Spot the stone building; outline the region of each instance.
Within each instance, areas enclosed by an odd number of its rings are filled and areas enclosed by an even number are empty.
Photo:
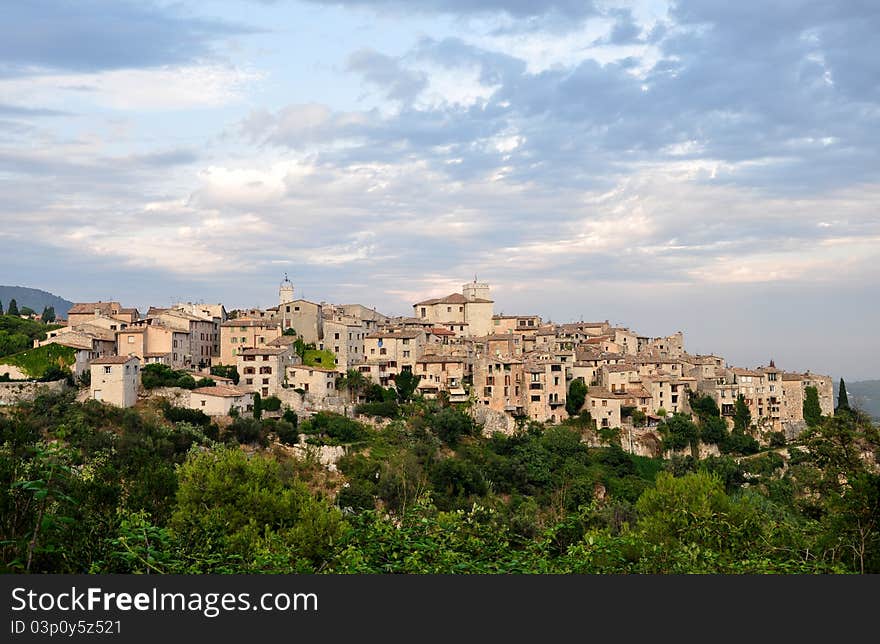
[[[201,411],[210,416],[224,416],[229,414],[230,410],[234,409],[240,413],[253,410],[254,393],[238,387],[223,385],[206,387],[197,388],[191,391],[189,399],[189,408]]]
[[[442,298],[435,298],[422,301],[413,305],[415,317],[428,321],[433,325],[449,329],[468,336],[485,336],[493,332],[493,302],[490,297],[488,284],[475,282],[463,285],[463,293],[454,293]]]
[[[258,392],[264,397],[278,395],[285,382],[287,366],[301,364],[301,359],[293,350],[292,345],[283,347],[267,346],[243,349],[238,353],[236,366],[240,377],[239,386],[247,391]]]
[[[90,362],[90,398],[124,408],[133,406],[137,400],[137,395],[140,382],[139,359],[134,356],[108,356],[96,358]]]

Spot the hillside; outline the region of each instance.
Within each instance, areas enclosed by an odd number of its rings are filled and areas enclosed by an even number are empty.
[[[42,312],[45,307],[50,306],[54,307],[56,315],[60,317],[66,317],[68,311],[73,303],[56,295],[43,290],[24,287],[0,285],[0,300],[5,310],[10,300],[15,299],[19,308],[26,306],[31,308],[38,313]]]
[[[0,372],[3,372],[2,365],[11,365],[19,368],[28,376],[36,379],[43,378],[48,370],[54,367],[63,370],[69,370],[75,362],[75,350],[55,343],[27,350],[0,358]]]
[[[880,420],[880,380],[868,380],[866,381],[846,382],[846,388],[851,405],[857,406],[869,414],[876,420]],[[838,384],[835,382],[835,398],[837,394]]]

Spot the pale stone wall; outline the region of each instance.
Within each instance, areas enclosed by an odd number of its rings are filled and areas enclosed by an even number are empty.
[[[473,336],[484,336],[492,332],[493,328],[492,320],[493,310],[493,304],[490,302],[468,302],[464,305],[465,309],[465,320],[468,324],[468,333]]]
[[[293,328],[297,334],[304,342],[318,344],[323,337],[323,324],[322,305],[300,299],[280,304],[278,308],[278,317],[281,322],[282,329]]]
[[[233,397],[209,395],[192,391],[187,406],[191,409],[199,410],[210,416],[227,416],[231,407],[235,407],[241,413],[245,412],[253,403],[254,397],[252,393],[247,393],[240,396]]]
[[[265,346],[270,342],[280,336],[282,332],[278,322],[271,320],[260,320],[244,319],[242,320],[230,320],[220,326],[220,364],[227,365],[235,365],[239,351],[244,348]]]
[[[137,400],[137,395],[140,378],[139,367],[139,361],[135,358],[123,364],[91,364],[91,382],[90,387],[91,397],[106,403],[125,408],[133,406]]]
[[[21,382],[8,382],[0,383],[0,405],[14,405],[23,402],[30,401],[42,394],[51,393],[60,393],[68,389],[65,379],[52,382],[37,382],[33,381]],[[1,370],[6,365],[0,365]]]
[[[474,405],[470,411],[476,423],[482,427],[481,431],[484,436],[490,436],[494,433],[499,432],[508,435],[514,434],[516,427],[516,423],[513,417],[506,413],[495,410],[483,405]]]

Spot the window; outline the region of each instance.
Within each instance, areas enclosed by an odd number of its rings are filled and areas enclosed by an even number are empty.
[[[380,349],[380,355],[386,355],[387,353],[386,347],[385,349],[384,347]]]
[[[421,316],[422,318],[426,317],[426,308],[422,307],[421,310]]]
[[[340,338],[340,334],[339,333],[335,333],[334,335],[334,339],[337,340],[341,339]]]
[[[603,407],[607,407],[607,400],[603,399],[602,401],[602,405]]]
[[[134,342],[134,336],[128,336],[127,340],[128,344],[133,344]]]
[[[112,371],[112,367],[108,366],[104,366],[104,374],[110,374]]]
[[[334,353],[338,354],[339,352],[339,346],[335,346],[334,349]]]
[[[403,357],[406,358],[410,357],[410,351],[406,350],[404,350],[403,353]]]
[[[300,307],[299,306],[295,306],[294,309],[294,311],[300,311]]]
[[[531,397],[531,401],[534,402],[540,402],[541,397],[539,396],[541,395],[532,395]]]
[[[371,347],[370,352],[371,355],[375,355],[375,350],[376,349],[372,348]]]
[[[451,307],[447,307],[447,312],[451,312],[452,308]]]
[[[269,384],[270,380],[269,378],[263,378],[262,380],[262,384],[266,385]]]
[[[206,403],[205,399],[201,400],[201,406],[204,407],[205,407]]]

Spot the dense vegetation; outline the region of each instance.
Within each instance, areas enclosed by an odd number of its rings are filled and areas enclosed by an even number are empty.
[[[578,422],[549,427],[526,423],[516,435],[484,437],[467,413],[432,402],[398,403],[399,416],[373,427],[326,411],[300,421],[288,409],[280,419],[211,418],[165,406],[120,410],[92,401],[76,404],[70,396],[45,396],[0,415],[0,572],[229,573],[259,572],[410,573],[701,573],[880,572],[880,478],[877,474],[878,430],[856,411],[822,419],[793,445],[744,456],[723,455],[699,461],[684,455],[666,461],[629,455],[612,441],[602,449],[585,446]],[[337,445],[346,449],[334,473],[310,457],[295,457],[286,444],[295,444],[302,433],[306,446]],[[694,433],[717,431],[713,409],[701,409],[689,427],[678,421],[670,439],[688,445]]]
[[[53,343],[36,348],[29,349],[0,358],[0,372],[4,371],[1,366],[5,364],[19,367],[29,378],[48,380],[63,377],[69,372],[75,361],[76,350],[72,348]]]
[[[46,332],[50,330],[60,328],[60,325],[47,325],[40,321],[25,319],[12,315],[0,315],[0,357],[7,356],[25,351],[33,346],[33,341],[37,339],[42,340],[46,338]]]

